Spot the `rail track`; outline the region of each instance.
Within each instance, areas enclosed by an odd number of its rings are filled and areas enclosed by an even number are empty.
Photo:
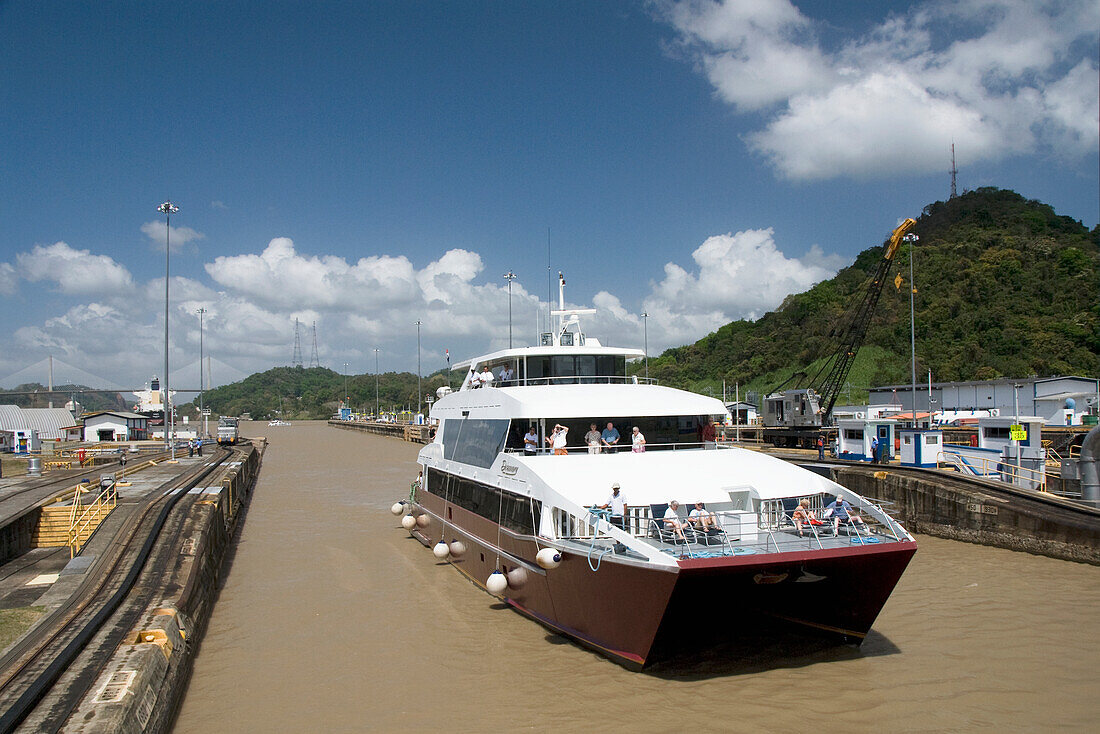
[[[220,456],[164,483],[135,505],[105,549],[88,570],[84,580],[67,601],[40,621],[24,638],[12,646],[0,659],[0,732],[11,732],[30,715],[82,652],[111,619],[123,604],[146,567],[168,518],[187,493],[223,465],[237,450],[225,447],[219,449]],[[81,685],[67,685],[61,696],[51,696],[51,707],[44,721],[38,723],[36,730],[58,730],[98,676],[98,668],[80,675]],[[181,531],[178,524],[173,535]]]

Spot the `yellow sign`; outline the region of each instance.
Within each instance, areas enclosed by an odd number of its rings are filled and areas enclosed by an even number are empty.
[[[1010,440],[1017,441],[1027,441],[1027,432],[1024,426],[1019,424],[1010,425]]]
[[[896,290],[900,290],[900,285],[904,282],[902,277],[899,272],[896,276],[894,281],[896,288]]]

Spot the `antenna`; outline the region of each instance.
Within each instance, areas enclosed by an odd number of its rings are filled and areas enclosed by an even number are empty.
[[[302,362],[299,327],[299,320],[295,317],[294,346],[292,361],[292,367],[302,367]]]
[[[955,147],[952,141],[951,152],[952,161],[950,173],[951,175],[951,180],[950,199],[956,198],[957,194],[957,186],[956,188],[958,170],[957,169],[955,157]]]
[[[551,259],[551,231],[548,225],[547,232],[547,250],[548,294],[547,305],[548,309],[547,330],[550,331],[552,304],[552,282]]]
[[[312,349],[309,367],[319,367],[316,324],[315,320],[312,324]]]

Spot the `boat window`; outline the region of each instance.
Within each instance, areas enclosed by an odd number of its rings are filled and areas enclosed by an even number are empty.
[[[583,355],[575,357],[576,370],[576,374],[582,377],[580,383],[590,384],[596,382],[595,377],[597,375],[596,362],[596,357],[589,355]]]
[[[556,378],[571,377],[575,376],[576,372],[575,360],[573,356],[556,355],[551,357],[551,376]],[[576,380],[568,379],[554,379],[551,384],[564,384],[573,382]]]
[[[550,376],[550,356],[537,356],[526,358],[527,368],[527,378],[532,379],[546,378]]]
[[[515,532],[533,536],[537,520],[541,515],[541,502],[467,479],[444,473],[434,469],[428,469],[424,488],[430,493],[443,498],[449,502],[502,525]]]
[[[485,468],[490,467],[503,446],[508,432],[510,422],[505,419],[469,419],[455,420],[447,420],[447,428],[442,437],[445,458],[459,462]]]
[[[597,356],[597,375],[600,377],[626,377],[626,361],[624,356],[604,355]]]

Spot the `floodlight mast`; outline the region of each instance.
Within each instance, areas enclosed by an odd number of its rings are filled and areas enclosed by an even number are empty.
[[[169,357],[169,294],[170,218],[172,214],[178,213],[179,208],[169,200],[157,207],[157,211],[166,215],[166,246],[165,269],[166,274],[165,293],[165,333],[164,394],[163,398],[164,414],[165,447],[170,453],[170,460],[174,460],[174,444],[170,438],[169,423],[174,429],[174,422],[170,400]]]

